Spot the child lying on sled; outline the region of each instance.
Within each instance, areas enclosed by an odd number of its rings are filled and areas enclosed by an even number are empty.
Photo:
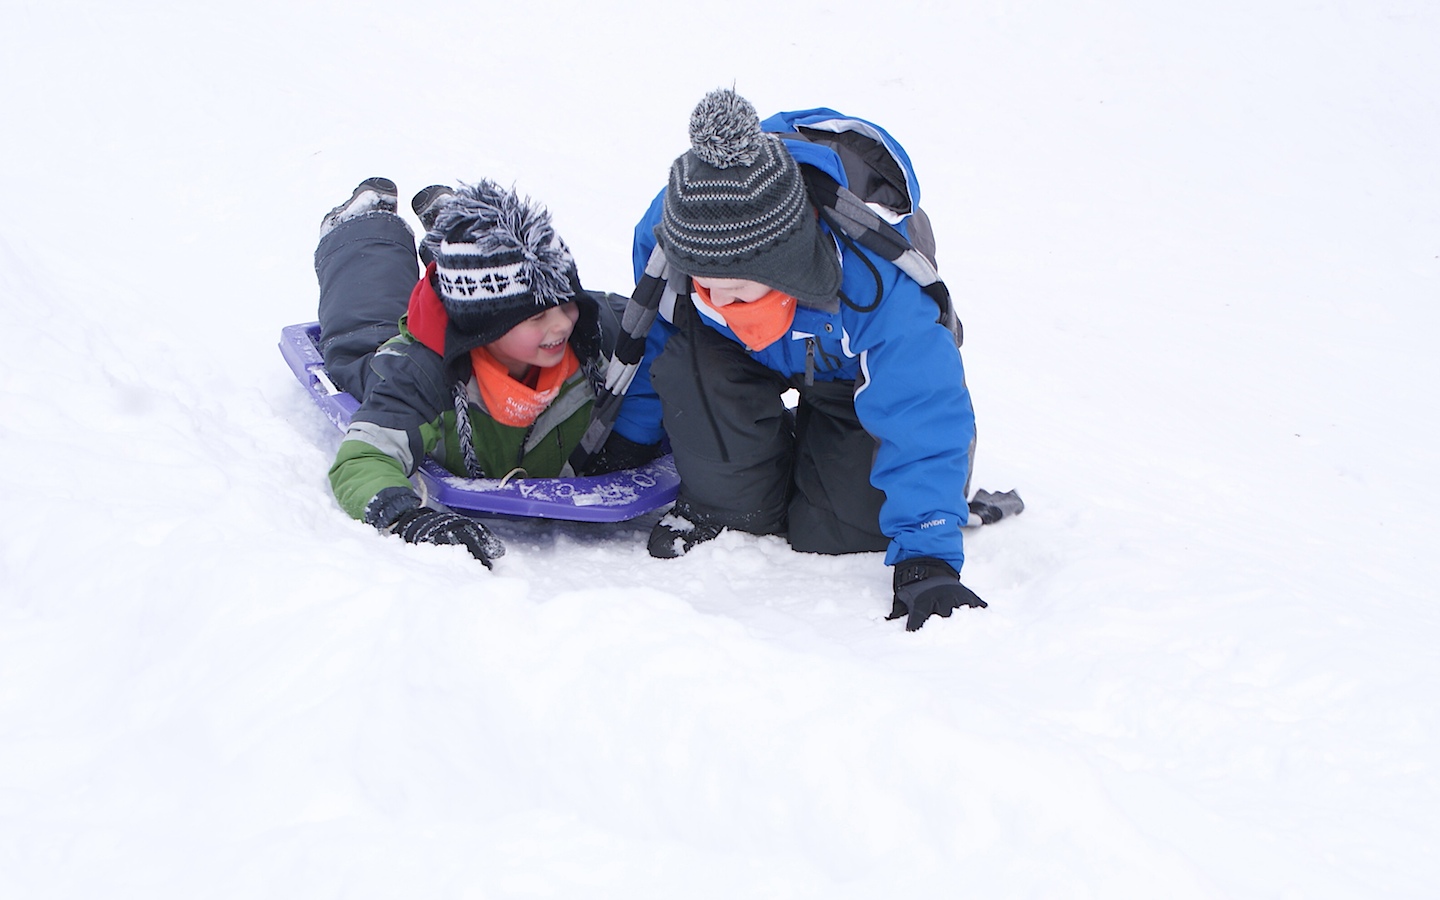
[[[420,271],[413,233],[397,213],[397,187],[387,178],[370,178],[324,218],[314,262],[320,287],[321,348],[331,380],[360,401],[329,473],[333,492],[346,513],[412,543],[460,544],[488,567],[505,549],[489,529],[471,518],[424,507],[408,478],[428,453],[455,475],[474,478],[551,477],[598,473],[642,464],[656,455],[658,447],[634,444],[615,433],[581,473],[573,471],[571,458],[591,421],[592,406],[603,381],[606,356],[601,320],[614,318],[610,298],[583,289],[570,251],[554,230],[547,210],[488,180],[454,190],[438,184],[416,194],[411,206],[428,230],[418,251],[426,269]]]

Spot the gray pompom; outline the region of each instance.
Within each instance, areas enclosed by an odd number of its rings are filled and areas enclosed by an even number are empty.
[[[747,100],[731,89],[718,89],[706,95],[695,108],[690,118],[690,135],[693,151],[698,158],[709,165],[722,169],[737,165],[750,166],[756,161],[762,149],[762,132],[759,118],[753,105]]]
[[[437,258],[443,254],[446,242],[468,244],[482,256],[500,255],[517,251],[523,256],[519,277],[527,284],[538,306],[559,305],[574,296],[569,277],[575,264],[568,247],[554,230],[549,212],[544,206],[503,187],[488,178],[476,184],[461,184],[455,194],[441,210],[427,239],[435,238],[434,253]]]

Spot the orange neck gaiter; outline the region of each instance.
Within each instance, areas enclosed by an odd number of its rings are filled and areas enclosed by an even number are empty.
[[[482,399],[492,418],[506,426],[525,427],[530,426],[558,395],[565,381],[579,369],[579,362],[572,349],[567,343],[563,359],[558,365],[539,369],[537,384],[532,388],[512,378],[507,369],[482,346],[471,351],[472,367]]]
[[[722,308],[716,308],[710,305],[710,291],[698,285],[692,285],[697,301],[723,320],[750,351],[763,350],[784,335],[790,328],[794,320],[797,305],[795,298],[774,289],[755,301],[732,303]]]

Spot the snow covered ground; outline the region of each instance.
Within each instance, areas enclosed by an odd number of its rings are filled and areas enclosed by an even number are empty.
[[[1416,898],[1439,894],[1437,461],[1440,309],[1440,9],[1427,0],[1286,0],[892,3],[320,3],[5,2],[0,8],[0,309],[9,328],[0,380],[0,896],[11,898],[1009,897]],[[909,633],[888,621],[889,575],[878,556],[799,556],[777,539],[729,535],[679,561],[651,561],[642,546],[651,518],[613,527],[501,521],[510,552],[490,575],[458,549],[405,546],[343,516],[324,479],[339,436],[309,403],[275,350],[281,326],[314,318],[312,254],[319,217],[367,175],[388,175],[408,194],[432,182],[494,177],[548,202],[590,286],[629,290],[629,231],[684,146],[688,110],[707,89],[733,84],[763,112],[826,105],[885,123],[915,159],[968,334],[965,355],[982,434],[975,485],[1022,491],[1028,511],[970,537],[964,580],[991,604]]]

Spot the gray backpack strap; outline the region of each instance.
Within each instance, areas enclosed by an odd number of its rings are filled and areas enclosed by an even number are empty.
[[[669,266],[658,244],[647,262],[645,272],[624,309],[614,351],[606,367],[605,378],[595,402],[587,429],[570,458],[572,471],[583,472],[589,462],[602,448],[612,429],[623,401],[643,359],[648,333],[668,294],[673,305],[675,292],[669,284]]]
[[[802,169],[812,199],[821,215],[832,229],[892,263],[918,284],[939,308],[939,321],[950,330],[958,347],[963,343],[963,328],[955,312],[948,289],[940,277],[934,259],[935,244],[928,217],[918,210],[910,218],[911,228],[920,239],[925,252],[867,205],[863,200],[826,173],[806,164]]]

